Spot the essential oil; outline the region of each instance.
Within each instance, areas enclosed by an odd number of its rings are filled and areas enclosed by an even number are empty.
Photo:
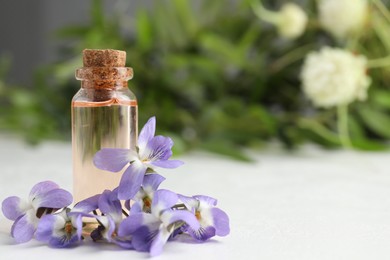
[[[122,51],[112,50],[84,50],[83,55],[84,67],[76,71],[76,78],[81,80],[81,88],[72,100],[72,139],[73,161],[73,191],[74,201],[77,202],[94,195],[102,192],[106,189],[112,189],[118,186],[122,172],[114,173],[98,169],[93,165],[93,158],[96,152],[103,148],[123,148],[130,149],[135,147],[138,125],[137,101],[134,95],[127,87],[127,80],[132,79],[132,69],[124,67],[126,54]]]

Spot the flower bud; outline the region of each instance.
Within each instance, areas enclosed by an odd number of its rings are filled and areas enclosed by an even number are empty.
[[[304,33],[308,19],[306,13],[297,5],[293,3],[285,3],[282,7],[279,13],[280,18],[277,24],[278,31],[281,36],[287,38],[292,39],[296,38],[300,36]]]
[[[322,27],[334,36],[341,39],[344,38],[353,33],[360,31],[366,21],[368,12],[368,0],[319,0],[318,4],[319,16],[319,21]]]

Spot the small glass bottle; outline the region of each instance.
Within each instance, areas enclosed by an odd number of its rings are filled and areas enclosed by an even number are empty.
[[[81,88],[72,99],[72,141],[73,163],[73,191],[74,201],[77,202],[94,195],[102,192],[106,189],[112,189],[118,186],[122,172],[114,173],[98,169],[93,165],[93,158],[96,152],[103,148],[135,148],[138,126],[137,102],[135,95],[128,89],[127,82],[133,75],[132,68],[125,67],[126,55],[125,51],[111,50],[83,50],[83,63],[84,67],[76,70],[76,78],[81,81]]]

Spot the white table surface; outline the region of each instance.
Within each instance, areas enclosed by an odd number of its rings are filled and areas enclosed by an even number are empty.
[[[203,153],[194,153],[181,157],[187,163],[179,169],[168,171],[160,171],[167,179],[161,186],[187,195],[205,194],[218,198],[220,207],[230,215],[231,234],[226,237],[213,239],[207,243],[196,244],[173,242],[168,243],[159,259],[294,259],[390,259],[390,153],[367,153],[351,151],[325,151],[309,145],[293,154],[274,147],[254,153],[255,163],[242,163]],[[27,196],[32,186],[37,182],[50,179],[56,182],[66,189],[71,190],[71,146],[67,143],[48,142],[34,148],[14,139],[0,137],[0,162],[1,166],[0,200],[12,195]],[[115,246],[90,243],[70,249],[53,249],[37,241],[16,245],[9,234],[12,222],[0,214],[0,259],[130,259],[147,259],[149,254],[120,249]]]

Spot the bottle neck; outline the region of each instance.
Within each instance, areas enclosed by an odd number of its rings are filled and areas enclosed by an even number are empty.
[[[128,86],[127,81],[106,81],[86,80],[82,80],[81,83],[81,87],[84,91],[89,100],[96,102],[101,102],[109,100],[115,97],[117,91],[120,91],[127,88]]]
[[[90,90],[90,89],[95,90],[99,90],[103,89],[109,91],[119,90],[128,87],[128,82],[126,81],[107,81],[87,80],[82,80],[81,83],[81,88],[87,89]]]
[[[84,93],[89,100],[97,102],[110,100],[114,97],[117,91],[124,90],[127,86],[127,81],[133,77],[133,72],[132,68],[126,67],[84,67],[76,70],[75,77],[76,75],[76,79],[81,80],[81,87]]]

